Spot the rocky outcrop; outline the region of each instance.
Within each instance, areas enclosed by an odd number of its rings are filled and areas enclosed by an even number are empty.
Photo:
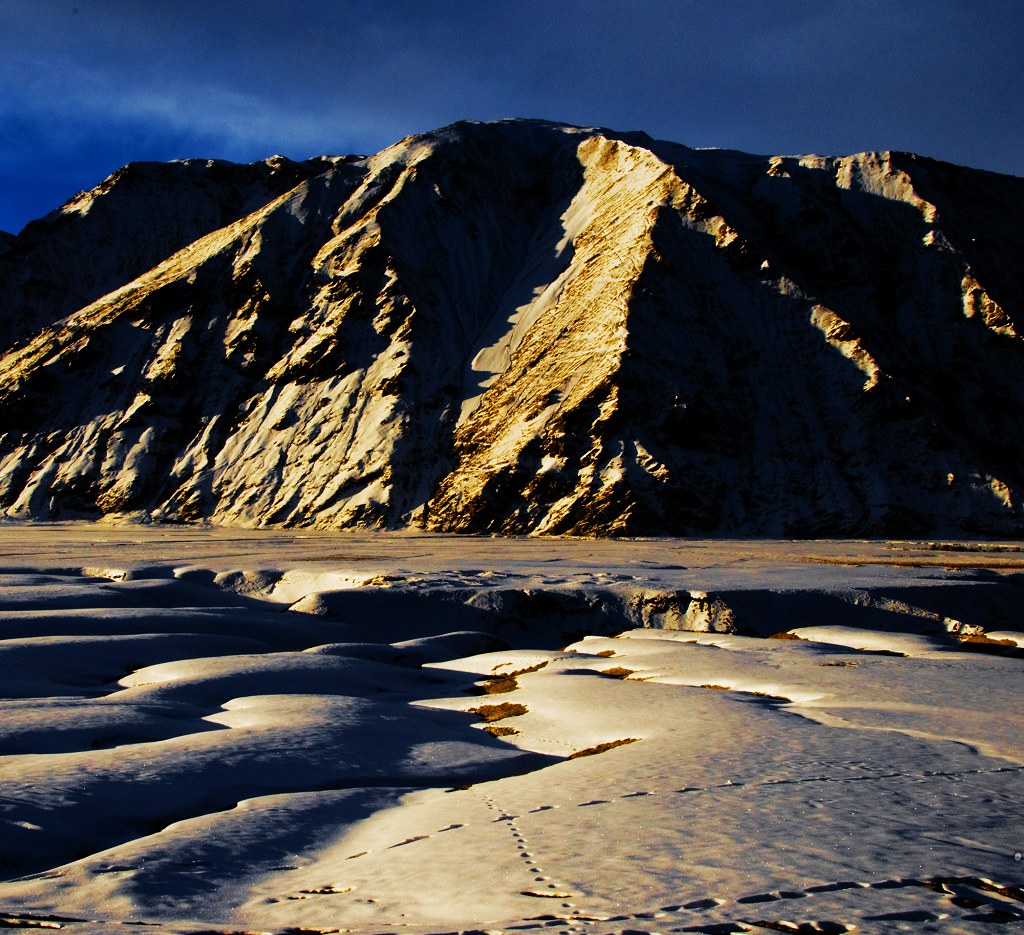
[[[458,125],[403,141],[373,157],[231,165],[201,162],[129,167],[0,247],[1,325],[8,344],[0,363],[0,506],[12,517],[143,515],[164,521],[383,527],[420,526],[441,531],[597,535],[721,533],[767,535],[1016,535],[1021,533],[1024,275],[1020,266],[1024,181],[893,152],[845,157],[760,157],[654,141],[644,136],[526,121]]]

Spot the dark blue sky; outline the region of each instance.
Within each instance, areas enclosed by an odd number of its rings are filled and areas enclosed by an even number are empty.
[[[298,159],[322,153],[374,152],[404,136],[466,118],[536,117],[646,132],[693,146],[720,146],[762,153],[849,153],[869,149],[903,149],[982,168],[1024,176],[1024,11],[1019,0],[478,0],[449,0],[445,4],[385,0],[0,0],[0,229],[14,232],[130,160],[202,156],[248,161],[279,153]]]

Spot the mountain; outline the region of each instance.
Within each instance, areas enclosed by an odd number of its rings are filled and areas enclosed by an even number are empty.
[[[656,141],[645,135],[524,120],[460,124],[406,139],[372,157],[326,157],[296,164],[279,157],[247,166],[205,161],[130,165],[0,246],[0,508],[13,518],[145,516],[164,521],[394,528],[412,525],[440,531],[590,535],[718,534],[788,536],[1020,535],[1024,530],[1024,264],[1024,181],[895,151],[842,157],[764,157]]]

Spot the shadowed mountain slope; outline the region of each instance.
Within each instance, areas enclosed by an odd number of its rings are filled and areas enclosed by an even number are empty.
[[[603,535],[720,533],[766,535],[1021,534],[1024,475],[1024,275],[1021,270],[1024,181],[899,153],[768,158],[654,141],[646,136],[528,121],[459,124],[403,141],[375,156],[234,165],[202,162],[130,166],[0,246],[0,505],[13,518],[133,514],[184,522],[431,528],[442,531]]]

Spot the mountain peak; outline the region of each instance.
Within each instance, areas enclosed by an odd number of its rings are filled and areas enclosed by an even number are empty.
[[[322,157],[297,163],[279,155],[245,166],[213,160],[131,164],[14,238],[0,238],[0,507],[11,517],[138,515],[175,522],[431,528],[445,531],[590,535],[715,534],[804,535],[1021,534],[1024,447],[1016,417],[1024,403],[1019,215],[1024,208],[1024,181],[891,152],[838,157],[766,156],[692,148],[647,136],[519,118],[482,123],[468,121],[406,138],[374,156]]]

